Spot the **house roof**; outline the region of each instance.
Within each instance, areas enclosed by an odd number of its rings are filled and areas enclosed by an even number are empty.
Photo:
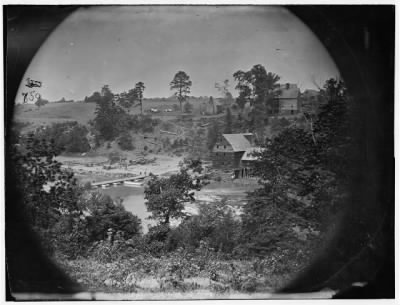
[[[252,145],[245,136],[247,135],[248,136],[253,134],[251,133],[243,133],[239,134],[224,134],[222,135],[228,142],[232,147],[234,152],[239,151],[244,151],[247,149],[252,147]]]
[[[300,91],[296,84],[282,84],[278,90],[280,91],[279,95],[278,96],[279,99],[297,99],[299,95]]]
[[[257,147],[247,148],[241,159],[241,161],[254,161],[258,159],[258,157],[253,155],[253,153],[260,153],[266,150],[265,148],[259,147]]]

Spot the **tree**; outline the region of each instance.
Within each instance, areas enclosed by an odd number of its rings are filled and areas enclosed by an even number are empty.
[[[25,211],[33,227],[40,230],[50,228],[57,220],[61,214],[72,215],[79,214],[79,209],[77,208],[78,194],[76,180],[72,172],[62,169],[61,163],[55,160],[56,155],[60,153],[53,140],[43,139],[38,139],[32,132],[25,137],[14,147],[13,158],[14,171],[23,197]]]
[[[195,158],[184,158],[182,166],[183,167],[188,170],[192,170],[194,174],[195,173],[201,174],[204,168],[203,169],[203,164],[201,159],[198,157]]]
[[[46,105],[48,102],[48,100],[42,99],[39,95],[39,97],[35,103],[35,104],[38,108],[38,109],[42,106]]]
[[[182,107],[182,103],[186,100],[187,97],[190,92],[190,87],[192,86],[192,82],[189,77],[184,71],[180,71],[175,74],[175,75],[173,79],[170,84],[170,89],[172,90],[176,90],[175,96],[176,95],[180,103],[180,108],[181,112],[183,111]]]
[[[189,175],[187,170],[181,169],[180,173],[171,175],[169,178],[160,178],[154,175],[152,175],[151,179],[146,186],[144,190],[147,210],[153,214],[149,218],[158,220],[160,224],[169,225],[171,219],[178,219],[183,217],[186,215],[183,211],[186,203],[194,201],[194,190],[200,190],[202,186],[199,179],[195,180]]]
[[[238,82],[235,89],[239,90],[239,96],[236,100],[239,107],[243,110],[246,103],[250,103],[252,109],[250,113],[252,124],[251,123],[253,129],[258,131],[260,137],[262,137],[265,121],[268,116],[272,111],[272,106],[276,90],[279,86],[277,82],[279,81],[280,77],[273,73],[265,71],[267,70],[261,65],[254,65],[251,70],[245,72],[240,70],[233,74],[235,80]]]
[[[210,104],[208,105],[211,105],[213,110],[213,114],[215,114],[215,105],[214,100],[212,96],[210,96],[209,99],[208,103]]]
[[[135,86],[133,94],[134,99],[135,99],[139,102],[141,109],[141,114],[143,114],[143,94],[145,87],[143,82],[139,82],[135,84]]]
[[[352,142],[349,132],[350,117],[348,115],[347,97],[344,88],[340,88],[339,82],[327,81],[327,88],[331,86],[329,94],[334,91],[333,97],[318,116],[313,130],[290,126],[282,130],[280,134],[266,143],[264,151],[255,155],[259,157],[253,173],[260,178],[259,182],[262,188],[251,194],[249,202],[245,207],[243,221],[245,235],[244,239],[249,242],[249,247],[257,251],[271,251],[284,241],[289,248],[288,241],[294,233],[287,229],[294,225],[304,228],[311,228],[320,230],[324,221],[336,213],[349,194],[346,188],[349,183],[348,176],[352,158],[349,148]],[[342,91],[345,94],[335,94]]]
[[[232,132],[232,116],[230,108],[227,108],[225,119],[225,128],[224,133],[229,134],[233,133]]]
[[[107,195],[99,193],[90,193],[82,202],[83,207],[88,215],[86,219],[91,241],[104,240],[107,236],[107,232],[110,228],[115,232],[121,232],[125,240],[141,233],[141,220],[130,212],[126,211],[121,202],[115,202]]]
[[[221,94],[223,98],[223,102],[225,105],[226,106],[230,106],[233,100],[233,96],[232,95],[229,91],[229,81],[228,79],[224,80],[224,81],[222,85],[221,84],[217,82],[215,83],[215,87]]]
[[[118,139],[118,144],[121,149],[126,150],[133,150],[134,148],[132,136],[127,132],[124,132]]]
[[[107,141],[113,140],[119,133],[121,125],[121,117],[124,113],[123,109],[115,104],[114,100],[114,96],[110,89],[108,85],[104,85],[101,91],[101,96],[96,104],[95,117],[93,121],[95,129],[97,130],[102,138]]]

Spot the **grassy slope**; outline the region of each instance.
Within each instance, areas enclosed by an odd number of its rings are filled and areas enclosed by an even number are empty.
[[[48,124],[65,121],[77,121],[82,124],[87,124],[88,121],[94,118],[94,113],[96,105],[93,103],[88,103],[77,102],[73,103],[50,103],[38,109],[34,104],[21,104],[17,105],[14,118],[16,121],[25,122],[30,122],[36,126],[44,124]],[[153,115],[155,117],[159,117],[163,119],[174,119],[180,112],[165,112],[162,110],[169,108],[171,110],[174,104],[179,105],[178,101],[170,100],[163,101],[158,99],[156,100],[146,99],[143,103],[143,109],[145,112],[152,108],[156,108],[161,110],[161,112]],[[194,107],[193,112],[196,116],[199,115],[200,107],[203,101],[209,101],[205,99],[189,99],[189,101]],[[140,112],[140,107],[131,108],[130,113],[137,114]]]

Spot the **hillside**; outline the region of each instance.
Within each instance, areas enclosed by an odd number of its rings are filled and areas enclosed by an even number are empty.
[[[49,103],[39,108],[32,104],[19,104],[16,106],[14,120],[18,122],[28,123],[32,124],[31,128],[33,128],[40,125],[66,121],[76,121],[82,124],[87,124],[89,120],[94,119],[94,112],[96,107],[96,103],[73,102],[75,103]],[[174,99],[144,99],[143,104],[143,111],[146,113],[152,113],[153,117],[158,117],[163,120],[174,119],[181,114],[177,107],[179,107],[179,102]],[[203,102],[208,102],[208,98],[201,97],[199,98],[189,98],[188,101],[193,107],[192,114],[196,116],[200,116],[200,107]],[[136,114],[140,113],[140,107],[132,107],[129,112],[132,114]],[[153,113],[149,110],[153,109],[158,109],[158,112]]]

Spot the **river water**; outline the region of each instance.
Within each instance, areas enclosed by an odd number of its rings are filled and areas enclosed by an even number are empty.
[[[228,204],[232,206],[241,206],[246,203],[246,192],[253,190],[258,186],[254,185],[248,185],[238,186],[237,184],[220,182],[215,182],[206,186],[200,191],[195,193],[195,198],[197,203],[201,202],[211,204],[214,202],[224,200]],[[144,187],[133,187],[120,185],[122,186],[115,186],[104,189],[100,189],[101,192],[108,195],[115,200],[119,198],[123,200],[122,203],[127,211],[129,211],[138,216],[142,221],[143,232],[146,233],[148,230],[148,226],[154,225],[155,221],[146,218],[151,215],[147,210],[144,197]],[[196,212],[196,203],[191,204],[187,204],[186,209],[187,212],[195,214]]]

